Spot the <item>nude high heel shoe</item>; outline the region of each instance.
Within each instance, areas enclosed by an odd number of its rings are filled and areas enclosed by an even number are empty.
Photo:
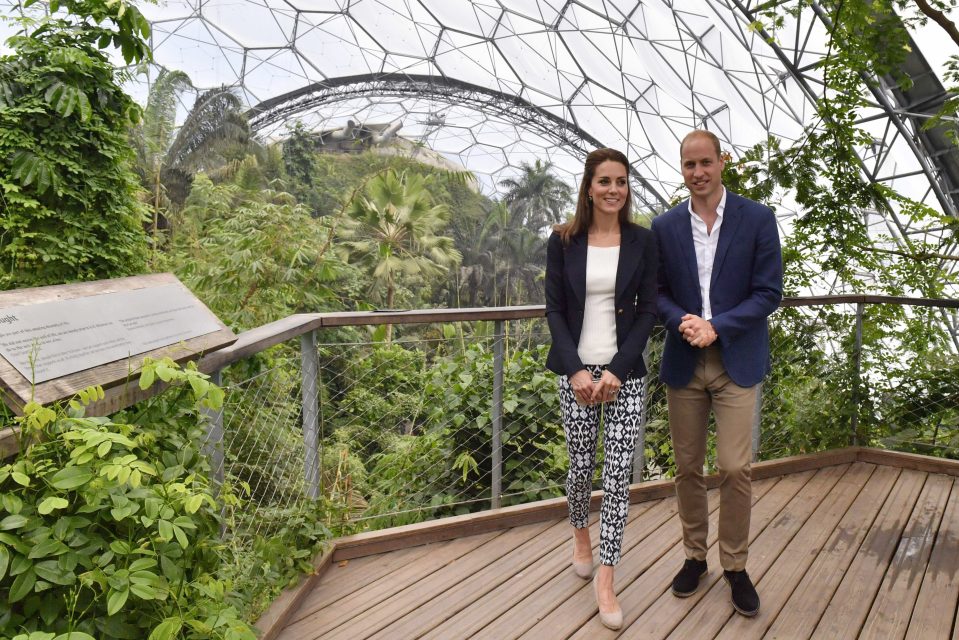
[[[578,562],[575,558],[575,541],[574,544],[574,553],[572,563],[571,563],[575,573],[582,579],[590,579],[593,574],[593,564],[592,553],[591,553],[589,562]]]
[[[571,563],[576,574],[581,578],[586,579],[590,579],[593,574],[593,565],[592,561],[588,562],[576,562],[575,560]]]
[[[598,573],[593,579],[594,596],[595,595],[601,623],[606,627],[613,630],[618,630],[622,627],[623,619],[622,609],[618,605],[616,610],[612,612],[604,612],[599,606],[599,601],[597,581]]]

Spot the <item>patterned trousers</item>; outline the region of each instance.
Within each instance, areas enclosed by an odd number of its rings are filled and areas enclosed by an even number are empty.
[[[642,379],[633,377],[625,381],[615,399],[606,403],[582,407],[577,403],[567,375],[560,375],[559,380],[561,410],[570,462],[567,484],[567,494],[571,524],[576,528],[587,527],[599,427],[602,422],[604,433],[604,462],[602,475],[603,497],[600,518],[600,539],[599,554],[602,565],[614,565],[619,562],[623,532],[628,515],[629,501],[628,488],[631,476],[636,435],[638,430],[643,399]],[[594,380],[599,378],[605,366],[586,365]]]

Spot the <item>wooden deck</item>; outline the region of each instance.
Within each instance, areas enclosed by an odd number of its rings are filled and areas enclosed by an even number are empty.
[[[959,639],[956,617],[959,592],[959,467],[957,463],[853,448],[841,453],[793,459],[788,464],[761,463],[755,474],[748,568],[763,601],[759,615],[751,620],[733,613],[715,545],[718,493],[710,490],[711,517],[709,571],[696,595],[682,600],[671,595],[668,584],[684,559],[675,499],[670,495],[633,504],[624,538],[622,562],[616,568],[616,588],[624,613],[624,629],[613,633],[600,625],[590,583],[577,577],[569,567],[572,545],[569,524],[563,516],[497,529],[485,523],[482,533],[367,555],[344,539],[341,561],[333,551],[321,563],[322,575],[281,599],[270,612],[265,635],[283,640],[384,638],[392,640],[406,638],[645,638],[872,638]],[[392,545],[389,531],[357,538],[372,552]],[[436,531],[427,524],[395,531],[400,540],[411,531]],[[644,497],[663,495],[662,483],[654,483]],[[598,542],[597,525],[592,524],[593,541]],[[470,532],[468,519],[459,525]]]

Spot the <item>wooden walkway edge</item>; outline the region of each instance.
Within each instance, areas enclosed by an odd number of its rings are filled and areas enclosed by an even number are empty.
[[[314,562],[314,573],[284,592],[255,623],[264,640],[273,640],[291,621],[291,617],[309,596],[332,563],[438,542],[486,533],[492,533],[515,527],[566,518],[566,498],[549,500],[371,532],[336,539]],[[757,463],[752,466],[754,481],[858,462],[923,472],[959,476],[959,461],[860,447],[850,447]],[[672,479],[631,485],[630,502],[635,503],[657,500],[674,495]],[[598,491],[592,495],[591,508],[598,509],[603,493]],[[708,485],[712,489],[717,483],[716,476],[709,476]],[[945,505],[939,505],[940,514]]]

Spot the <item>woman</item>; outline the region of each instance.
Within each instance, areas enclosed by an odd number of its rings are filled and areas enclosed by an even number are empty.
[[[642,354],[655,320],[657,245],[650,231],[628,221],[631,208],[627,157],[614,149],[598,149],[587,155],[574,218],[566,224],[556,226],[548,242],[546,278],[546,314],[552,339],[546,367],[559,375],[561,408],[570,461],[567,487],[570,521],[574,529],[573,570],[584,579],[592,576],[593,560],[587,519],[599,425],[602,420],[604,431],[603,497],[600,522],[600,565],[593,582],[601,619],[608,628],[619,629],[623,617],[613,589],[613,567],[619,562],[622,537],[628,511],[628,491],[635,441],[643,398],[641,380],[646,372]]]

